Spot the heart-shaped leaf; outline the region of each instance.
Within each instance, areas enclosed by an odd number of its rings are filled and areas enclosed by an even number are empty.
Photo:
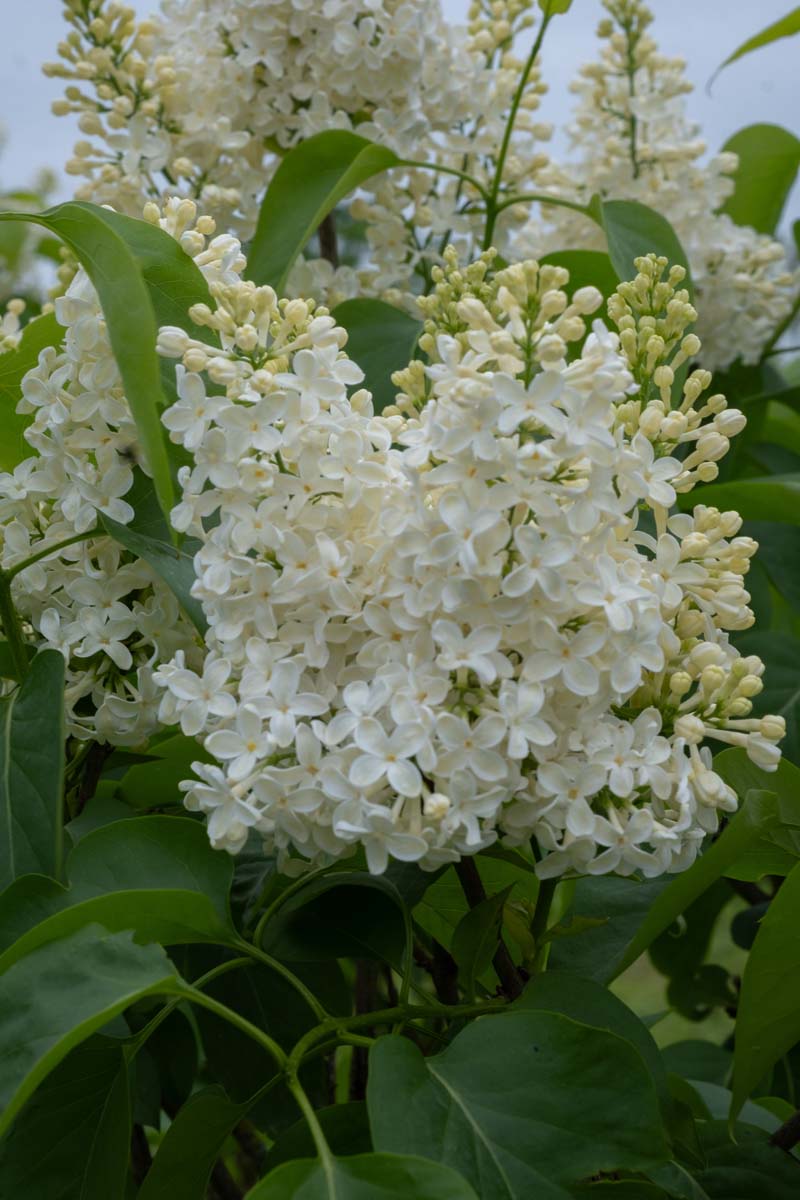
[[[129,1149],[131,1116],[128,1072],[125,1056],[118,1041],[96,1036],[75,1048],[42,1084],[19,1115],[12,1129],[0,1145],[0,1196],[18,1196],[30,1200],[113,1200],[123,1195]],[[55,1132],[62,1129],[69,1136],[58,1136]]]
[[[463,1030],[442,1053],[426,1059],[412,1042],[392,1035],[381,1038],[372,1046],[367,1097],[374,1143],[378,1150],[420,1154],[460,1170],[485,1200],[566,1200],[570,1186],[599,1172],[622,1169],[641,1170],[670,1158],[663,1131],[655,1089],[637,1049],[615,1034],[585,1026],[555,1012],[516,1012],[480,1019]]]
[[[328,1160],[324,1163],[311,1160],[302,1160],[281,1165],[248,1194],[248,1200],[411,1200],[477,1200],[476,1195],[465,1179],[446,1166],[417,1157],[392,1154],[366,1154],[352,1157]]]
[[[0,977],[0,1135],[9,1127],[28,1098],[67,1054],[135,1001],[151,994],[180,994],[184,987],[161,946],[137,946],[129,933],[111,934],[95,924],[34,950]]]
[[[226,942],[236,938],[228,913],[227,899],[232,873],[231,858],[211,849],[202,826],[189,819],[151,816],[116,821],[95,830],[79,841],[69,857],[66,870],[71,885],[66,888],[40,876],[24,876],[0,896],[0,972],[38,946],[64,936],[94,921],[112,930],[133,930],[138,940],[172,944],[201,941]]]

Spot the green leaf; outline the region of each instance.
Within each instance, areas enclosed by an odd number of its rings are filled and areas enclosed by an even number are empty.
[[[662,933],[734,863],[754,840],[777,819],[777,801],[770,792],[750,792],[744,805],[735,815],[720,835],[695,862],[689,869],[677,875],[653,903],[619,963],[615,965],[613,977],[618,976],[645,951],[656,938]]]
[[[657,970],[672,981],[669,995],[670,1002],[674,1004],[677,993],[672,986],[675,982],[678,990],[689,985],[703,965],[719,915],[731,899],[731,889],[723,879],[719,879],[704,891],[683,913],[679,922],[667,929],[652,942],[649,948],[650,959]]]
[[[149,751],[157,761],[133,764],[122,776],[117,789],[120,799],[137,810],[179,806],[183,809],[183,798],[179,790],[179,783],[192,775],[192,761],[208,762],[213,761],[196,739],[178,732],[150,746]]]
[[[597,197],[591,201],[607,237],[609,256],[620,281],[630,280],[637,274],[634,259],[652,253],[666,257],[670,266],[681,265],[687,270],[685,285],[692,292],[691,276],[687,257],[672,226],[660,213],[637,201],[619,200],[602,200]]]
[[[17,680],[17,669],[13,657],[9,643],[6,641],[0,641],[0,678],[11,680]],[[34,647],[27,643],[25,648],[29,658],[33,658],[36,652]]]
[[[768,876],[786,876],[794,867],[798,859],[796,854],[775,844],[768,834],[753,843],[725,872],[725,878],[741,881],[757,882]]]
[[[800,456],[800,411],[792,407],[788,397],[782,398],[772,397],[767,402],[765,414],[758,430],[757,442],[781,447],[785,452]],[[792,389],[793,393],[800,391],[800,389]]]
[[[730,748],[718,754],[713,761],[714,769],[742,798],[751,790],[768,790],[774,793],[778,800],[779,822],[767,830],[770,837],[777,844],[800,853],[800,843],[796,843],[790,827],[800,827],[800,769],[785,758],[781,759],[775,772],[765,772],[751,762],[743,748]]]
[[[0,887],[4,888],[21,875],[36,872],[57,877],[61,871],[63,836],[62,817],[64,762],[64,658],[57,650],[44,649],[35,656],[21,685],[9,695],[0,699]]]
[[[685,1168],[677,1162],[673,1161],[660,1167],[649,1170],[649,1177],[658,1184],[662,1185],[668,1189],[668,1195],[675,1200],[708,1200],[707,1194]]]
[[[215,305],[204,276],[191,257],[183,250],[178,241],[159,227],[147,221],[133,218],[106,208],[93,207],[91,211],[122,238],[135,259],[148,290],[158,326],[169,325],[181,327],[194,338],[213,341],[214,334],[209,329],[195,325],[189,317],[188,310],[193,304],[204,303],[213,309]]]
[[[349,356],[365,373],[364,385],[372,394],[375,411],[380,412],[394,403],[397,390],[390,379],[395,371],[404,369],[413,358],[417,341],[423,327],[422,322],[415,320],[401,309],[377,299],[351,299],[339,304],[331,314],[348,333],[347,351]]]
[[[205,1195],[211,1171],[228,1137],[247,1111],[247,1104],[234,1104],[219,1087],[210,1087],[196,1093],[180,1109],[160,1143],[152,1164],[138,1193],[137,1200],[196,1200]]]
[[[151,994],[179,994],[183,987],[161,946],[135,946],[129,933],[110,934],[99,926],[89,926],[69,936],[37,949],[9,969],[0,980],[0,1135],[8,1128],[28,1098],[68,1053],[136,1000]]]
[[[15,409],[21,397],[21,382],[27,372],[37,366],[40,353],[46,347],[60,345],[65,331],[58,323],[54,313],[49,313],[33,319],[27,324],[15,349],[0,355],[0,413],[2,417],[2,436],[0,440],[0,469],[10,472],[22,461],[35,453],[24,437],[24,432],[33,420],[34,413],[18,414]]]
[[[772,901],[760,926],[745,967],[739,1000],[734,1060],[732,1118],[737,1115],[750,1092],[776,1061],[800,1039],[800,942],[797,929],[797,917],[800,910],[800,863],[788,876]]]
[[[699,1130],[705,1156],[705,1167],[696,1173],[696,1180],[709,1200],[795,1200],[800,1193],[800,1163],[785,1152],[769,1144],[766,1134],[747,1125],[738,1124],[735,1129],[736,1140],[732,1142],[724,1121],[701,1123]]]
[[[40,876],[25,876],[0,895],[0,972],[37,947],[97,921],[112,931],[133,930],[137,940],[175,944],[200,941],[225,942],[236,937],[228,915],[227,898],[232,872],[232,859],[211,849],[202,825],[188,819],[155,816],[116,821],[100,828],[78,841],[67,862],[68,888]]]
[[[411,1200],[477,1200],[474,1191],[462,1177],[447,1167],[418,1157],[390,1154],[364,1154],[352,1157],[330,1160],[326,1165],[313,1160],[302,1160],[282,1165],[247,1194],[247,1200]]]
[[[739,225],[752,227],[765,234],[773,234],[778,226],[788,196],[800,166],[800,141],[793,134],[779,126],[770,124],[755,124],[738,131],[723,145],[723,151],[735,153],[740,161],[734,176],[734,191],[726,200],[721,210]]]
[[[248,251],[248,275],[257,284],[270,284],[281,296],[293,263],[324,219],[344,197],[369,178],[399,164],[400,160],[387,148],[344,130],[329,130],[318,134],[300,143],[286,154],[273,177],[262,202],[255,234]]]
[[[76,255],[96,289],[106,322],[110,341],[162,511],[167,517],[174,502],[167,434],[160,420],[160,411],[165,405],[156,346],[158,326],[150,294],[135,256],[116,227],[112,227],[104,210],[84,202],[69,201],[39,214],[19,213],[1,213],[0,220],[20,220],[42,225],[61,238]]]
[[[552,252],[540,258],[540,265],[552,264],[566,268],[570,274],[569,291],[573,292],[585,286],[595,286],[606,300],[616,289],[620,279],[608,254],[600,251],[578,249]]]
[[[413,910],[414,920],[428,933],[439,941],[446,949],[450,949],[454,931],[469,909],[463,890],[453,867],[450,867],[431,883]],[[474,860],[480,874],[482,883],[488,894],[493,894],[513,884],[515,901],[519,900],[529,905],[531,917],[533,912],[532,906],[538,893],[538,879],[524,860],[513,861],[503,860],[481,854]]]
[[[619,999],[605,987],[595,981],[561,971],[548,971],[532,978],[512,1007],[516,1010],[529,1011],[535,1010],[558,1013],[584,1025],[606,1030],[626,1040],[638,1051],[651,1077],[664,1113],[668,1110],[670,1103],[669,1089],[665,1067],[659,1050],[650,1032],[638,1017]]]
[[[571,6],[572,0],[538,0],[540,9],[547,15],[563,14],[569,11]]]
[[[127,1065],[119,1042],[97,1036],[75,1048],[45,1080],[17,1118],[16,1123],[0,1145],[0,1196],[24,1196],[26,1200],[115,1200],[122,1196],[127,1169],[131,1119]]]
[[[572,923],[593,922],[572,936],[555,938],[552,943],[549,963],[551,968],[575,973],[602,983],[607,982],[616,971],[628,945],[658,896],[669,884],[669,876],[642,882],[624,877],[600,876],[582,878],[576,881],[574,899],[570,913],[562,924],[565,933],[572,933]]]
[[[718,507],[722,510],[736,509],[745,519],[771,521],[800,525],[800,474],[790,474],[782,476],[774,475],[704,485],[690,493],[678,495],[678,507],[685,511],[691,511],[697,503]]]
[[[743,654],[757,654],[765,663],[764,691],[754,698],[753,714],[757,716],[768,713],[784,717],[786,721],[786,735],[781,744],[782,753],[793,763],[800,764],[800,640],[781,633],[769,632],[751,632],[738,639],[738,646]]]
[[[733,51],[721,64],[717,69],[712,79],[726,66],[747,54],[765,46],[779,39],[792,36],[800,31],[800,6],[787,14],[748,39]]]
[[[711,1119],[724,1120],[728,1115],[731,1103],[731,1093],[728,1088],[715,1083],[691,1079],[690,1084],[700,1098]],[[776,1131],[782,1120],[769,1110],[758,1103],[747,1101],[741,1110],[740,1119],[742,1123],[761,1129],[770,1134]]]
[[[469,910],[462,918],[454,931],[450,951],[459,968],[459,975],[467,994],[473,994],[475,982],[490,966],[499,942],[502,927],[504,906],[513,888],[513,883],[499,893],[486,899]]]
[[[800,613],[800,528],[791,528],[771,522],[750,522],[742,532],[756,540],[759,546],[757,560],[758,565],[763,568],[770,582],[796,612]]]
[[[367,1098],[374,1141],[377,1149],[418,1154],[446,1163],[463,1172],[484,1200],[565,1200],[570,1186],[599,1172],[623,1169],[642,1170],[670,1158],[662,1129],[655,1089],[637,1049],[614,1034],[585,1026],[557,1013],[519,1011],[477,1020],[465,1028],[442,1053],[426,1059],[412,1042],[396,1036],[381,1037],[371,1048]]]
[[[123,525],[100,513],[100,522],[109,534],[125,548],[146,562],[172,591],[184,612],[200,634],[204,635],[208,627],[201,603],[191,595],[191,587],[195,580],[193,561],[193,552],[197,543],[192,539],[178,547],[173,544],[170,530],[165,523],[163,536],[155,537],[138,532],[136,517],[130,525]]]
[[[220,976],[204,988],[209,995],[266,1032],[288,1051],[316,1024],[317,1018],[289,984],[271,968],[253,962],[246,967]],[[199,1007],[193,1014],[204,1050],[205,1077],[221,1085],[233,1103],[246,1104],[275,1072],[273,1059],[247,1035],[213,1013]],[[296,1121],[297,1110],[284,1083],[279,1084],[251,1110],[250,1118],[273,1138]],[[330,1004],[328,991],[339,979],[337,963],[320,965],[294,963],[293,970],[320,999],[329,1012],[342,1012],[341,1008]],[[320,1058],[306,1063],[302,1068],[300,1078],[314,1105],[321,1106],[328,1101],[328,1070]],[[231,956],[206,946],[189,946],[187,956],[193,970],[182,969],[184,975],[202,974]],[[350,994],[345,1002],[349,1013]]]
[[[345,957],[382,959],[394,964],[400,964],[406,939],[402,899],[393,885],[380,877],[360,872],[342,871],[316,878],[283,904],[262,935],[263,948],[276,957],[289,962],[313,962]]]
[[[687,1039],[667,1046],[661,1050],[662,1060],[667,1071],[686,1079],[698,1080],[724,1085],[729,1075],[732,1061],[731,1052],[712,1042],[698,1039]]]

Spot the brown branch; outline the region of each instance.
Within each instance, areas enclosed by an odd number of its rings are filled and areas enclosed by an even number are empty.
[[[800,1141],[800,1110],[796,1110],[769,1138],[769,1143],[789,1153]]]
[[[501,934],[498,947],[493,959],[493,965],[501,982],[502,989],[509,998],[513,999],[520,995],[523,989],[523,983]],[[486,893],[477,867],[472,857],[461,858],[455,866],[459,881],[470,908],[474,908],[486,899]]]
[[[142,1184],[152,1164],[152,1158],[149,1146],[143,1127],[139,1124],[134,1124],[132,1129],[130,1150],[131,1158],[131,1171],[133,1179],[137,1187]]]
[[[249,1120],[242,1120],[234,1128],[233,1135],[239,1146],[237,1161],[245,1186],[249,1189],[257,1183],[263,1173],[266,1161],[266,1147],[259,1136],[255,1126]]]
[[[94,743],[88,753],[79,784],[74,816],[79,815],[94,795],[101,778],[103,767],[108,757],[113,753],[114,747],[105,743]]]
[[[752,906],[769,902],[770,898],[756,883],[752,882],[728,878],[728,882],[734,891]]]
[[[438,999],[443,1003],[449,1005],[458,1004],[460,998],[458,988],[458,967],[451,955],[435,938],[433,944],[433,955],[430,961],[430,971]]]
[[[214,1200],[244,1200],[245,1193],[241,1190],[224,1165],[221,1161],[217,1161],[212,1169],[210,1190]]]
[[[371,960],[359,960],[356,969],[355,998],[355,1010],[357,1014],[374,1012],[377,1005],[377,987],[379,975],[378,964]],[[352,1054],[350,1074],[349,1096],[350,1100],[363,1100],[366,1096],[368,1051],[364,1046],[354,1046]],[[372,1032],[371,1026],[363,1031],[369,1036]]]
[[[339,259],[338,242],[335,219],[335,215],[332,211],[321,222],[318,232],[320,256],[325,259],[336,269],[339,265]]]

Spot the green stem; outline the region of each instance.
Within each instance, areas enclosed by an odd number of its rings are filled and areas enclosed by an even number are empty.
[[[506,1001],[469,1004],[447,1005],[436,1002],[426,1005],[398,1005],[387,1009],[353,1015],[349,1017],[332,1017],[306,1033],[296,1044],[289,1056],[290,1069],[295,1068],[318,1040],[330,1036],[339,1037],[350,1030],[364,1026],[379,1025],[391,1025],[400,1020],[408,1021],[417,1018],[440,1018],[453,1019],[464,1016],[475,1016],[501,1011],[507,1008]]]
[[[260,949],[257,945],[253,945],[243,939],[232,943],[230,948],[246,953],[278,974],[302,997],[319,1021],[325,1021],[330,1016],[303,981],[281,962]]]
[[[314,1109],[295,1072],[291,1070],[287,1075],[286,1082],[296,1101],[310,1129],[315,1145],[328,1185],[328,1192],[331,1197],[336,1196],[336,1189],[334,1176],[335,1166],[334,1158]]]
[[[623,29],[626,35],[626,71],[628,79],[628,87],[629,97],[632,101],[635,96],[635,53],[638,40],[634,35],[632,24],[628,23],[623,25]],[[640,172],[640,167],[637,154],[637,135],[638,123],[635,113],[631,112],[627,118],[628,124],[629,149],[633,178],[638,179]]]
[[[783,334],[789,327],[795,319],[800,311],[800,292],[799,292],[789,312],[767,343],[762,354],[762,358],[769,356],[775,348],[778,341]]]
[[[776,347],[766,352],[762,357],[768,357],[780,354],[789,353],[796,353],[800,352],[800,345],[790,345],[792,346]]]
[[[413,168],[429,170],[454,176],[471,185],[488,201],[489,196],[485,188],[477,179],[466,172],[457,168],[449,167],[436,163],[411,160],[401,160],[398,165]]]
[[[502,178],[517,114],[532,70],[542,45],[545,34],[552,15],[550,3],[547,4],[539,30],[525,65],[512,101],[496,165],[495,172],[487,202],[487,217],[482,248],[487,249],[491,246],[498,213],[497,199],[502,182]]]
[[[6,570],[5,574],[9,580],[31,565],[73,544],[94,538],[108,536],[102,528],[95,527],[85,532],[75,535],[46,547]]]
[[[166,1003],[163,1007],[139,1032],[132,1041],[127,1044],[130,1055],[132,1058],[166,1018],[185,1001],[185,997],[181,995]],[[203,975],[197,978],[192,986],[196,989],[201,989],[216,978],[236,969],[250,965],[250,960],[243,957],[228,961],[210,970]]]
[[[281,1046],[269,1035],[238,1013],[192,986],[188,986],[183,998],[205,1008],[237,1028],[251,1038],[270,1054],[283,1073],[287,1070],[288,1058]]]
[[[591,209],[587,206],[561,198],[545,194],[533,193],[509,197],[499,202],[495,208],[498,214],[510,206],[520,203],[537,203],[548,204],[573,210],[591,219],[593,215]]]
[[[255,928],[253,936],[253,941],[256,946],[260,947],[262,935],[267,924],[284,903],[299,891],[303,889],[309,882],[325,874],[331,868],[322,867],[301,876],[291,882],[276,898],[268,907],[262,915]]]
[[[22,626],[11,596],[10,577],[8,572],[0,571],[0,620],[9,646],[17,680],[21,680],[27,671],[28,663],[27,644],[22,630]]]
[[[401,983],[398,999],[401,1006],[407,1007],[412,980],[414,939],[413,925],[410,912],[404,901],[402,908],[405,932],[405,942]]]
[[[558,879],[544,879],[540,880],[535,909],[530,929],[535,943],[535,953],[534,970],[536,974],[546,968],[548,944],[542,940],[547,930],[550,912],[558,883]]]

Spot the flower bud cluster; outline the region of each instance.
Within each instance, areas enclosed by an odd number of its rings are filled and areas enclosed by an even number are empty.
[[[0,354],[16,348],[22,335],[23,326],[20,318],[24,312],[26,305],[24,300],[19,298],[12,298],[6,303],[4,311],[0,320]]]
[[[748,227],[739,226],[719,210],[732,191],[737,161],[735,153],[720,153],[701,165],[706,148],[697,127],[684,116],[683,97],[693,89],[685,77],[685,62],[662,55],[647,31],[653,16],[642,0],[603,0],[609,14],[597,31],[604,44],[598,61],[583,67],[573,87],[579,101],[569,130],[574,153],[569,162],[544,174],[552,194],[587,203],[595,193],[603,198],[639,200],[665,216],[674,228],[689,259],[699,313],[697,331],[703,344],[703,364],[711,369],[725,369],[737,358],[748,364],[758,361],[768,340],[790,311],[800,288],[798,273],[789,268],[784,248],[777,241]],[[546,206],[521,234],[514,253],[540,253],[569,246],[605,249],[601,230],[587,219],[565,209]]]
[[[363,846],[372,871],[383,871],[391,857],[433,868],[505,838],[513,844],[535,836],[544,854],[541,875],[643,871],[647,876],[686,867],[736,798],[712,769],[706,738],[742,745],[760,766],[775,767],[782,722],[748,715],[763,669],[756,658],[740,659],[727,634],[750,619],[742,580],[755,544],[739,535],[739,517],[704,507],[669,517],[682,462],[655,454],[653,441],[617,415],[650,385],[645,331],[682,353],[687,300],[657,260],[640,260],[638,280],[611,299],[623,335],[596,319],[577,356],[569,354],[602,299],[592,287],[568,295],[566,271],[525,261],[494,272],[491,252],[463,269],[449,249],[424,308],[426,357],[399,374],[399,403],[376,417],[340,331],[326,311],[241,282],[215,288],[216,309],[192,313],[218,336],[218,355],[169,329],[161,332],[160,351],[177,360],[179,400],[163,417],[172,437],[191,453],[173,522],[199,540],[193,590],[210,624],[202,668],[179,653],[158,667],[162,721],[200,738],[213,763],[197,763],[184,788],[188,807],[206,813],[212,844],[236,852],[255,830],[287,871],[336,860]],[[656,515],[656,537],[637,527],[647,507]],[[628,307],[637,355],[622,349]]]
[[[685,332],[697,316],[686,289],[677,286],[685,279],[685,269],[674,265],[665,280],[666,259],[652,254],[635,259],[638,274],[632,282],[621,284],[608,303],[609,316],[619,331],[620,342],[638,386],[637,394],[618,407],[617,419],[629,436],[642,435],[652,443],[654,456],[681,454],[682,471],[671,479],[676,492],[688,492],[699,482],[710,482],[718,476],[718,462],[728,451],[731,437],[742,431],[747,421],[740,409],[728,409],[725,397],[719,393],[703,398],[711,383],[711,372],[697,368],[687,374],[685,365],[700,355],[702,344],[697,334]]]

